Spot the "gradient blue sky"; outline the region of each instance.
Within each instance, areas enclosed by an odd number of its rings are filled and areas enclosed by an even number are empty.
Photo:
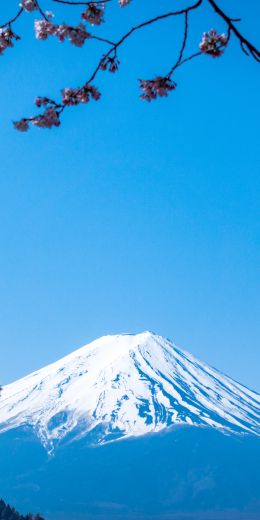
[[[24,38],[1,58],[1,86],[0,109],[1,118],[0,233],[1,246],[0,265],[0,382],[7,383],[68,353],[102,334],[151,330],[174,340],[181,346],[245,384],[259,390],[259,343],[260,331],[259,308],[259,99],[260,85],[259,66],[241,53],[236,42],[219,61],[204,57],[180,69],[176,77],[178,88],[169,98],[149,104],[138,99],[137,78],[163,74],[175,60],[181,36],[181,20],[170,20],[149,28],[133,37],[120,53],[121,67],[116,77],[103,72],[94,83],[103,91],[102,101],[80,108],[73,108],[64,114],[62,127],[49,131],[34,129],[25,135],[12,130],[11,120],[33,113],[33,101],[37,94],[57,96],[61,87],[82,85],[105,46],[89,42],[81,49],[53,41],[38,42],[33,39],[33,15],[27,14],[15,27]],[[111,38],[118,36],[135,23],[169,8],[172,2],[165,0],[165,7],[158,8],[159,1],[136,0],[126,9],[110,8],[106,24],[98,33]],[[222,3],[233,16],[243,15],[241,27],[257,44],[259,27],[260,5],[256,0],[249,2],[228,0]],[[193,14],[189,48],[194,49],[203,30],[213,27],[224,30],[209,8]],[[2,22],[15,12],[17,1],[9,0],[0,9]],[[56,21],[69,20],[71,9],[61,7]],[[44,7],[53,7],[52,2],[44,1]],[[176,8],[185,2],[173,2]]]

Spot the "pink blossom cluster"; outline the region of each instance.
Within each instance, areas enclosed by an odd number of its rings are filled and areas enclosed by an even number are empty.
[[[20,2],[20,7],[21,7],[27,12],[31,12],[39,8],[36,1],[34,0],[22,0],[21,4]]]
[[[81,14],[81,18],[86,21],[90,23],[92,25],[99,25],[103,23],[104,21],[104,7],[101,7],[94,3],[90,3],[87,7],[85,11]]]
[[[116,56],[110,57],[111,56],[106,56],[101,60],[100,65],[100,69],[104,71],[107,70],[112,73],[114,73],[118,70],[120,62],[119,61]]]
[[[45,40],[51,35],[55,35],[56,33],[56,28],[57,26],[53,24],[49,21],[42,19],[40,20],[35,20],[34,24],[35,30],[35,34],[36,38],[41,40]]]
[[[42,97],[38,96],[35,100],[35,105],[40,108],[40,107],[49,105],[53,105],[57,108],[61,107],[61,105],[57,105],[57,103],[49,98],[45,97]]]
[[[51,128],[54,126],[59,126],[60,124],[59,114],[55,108],[51,106],[49,106],[45,109],[44,113],[37,116],[31,119],[31,123],[36,126],[42,128]]]
[[[88,103],[92,97],[96,101],[100,99],[101,95],[97,88],[92,85],[87,84],[82,87],[74,88],[64,88],[62,91],[62,100],[65,106],[73,106],[77,105],[81,103]]]
[[[28,130],[29,128],[29,124],[27,119],[23,118],[22,119],[13,123],[15,129],[20,130],[18,131],[24,132]]]
[[[96,87],[87,83],[83,87],[75,88],[66,88],[62,90],[62,104],[59,104],[52,100],[46,97],[36,97],[35,103],[37,107],[44,107],[44,112],[36,116],[28,118],[21,118],[20,120],[13,123],[15,129],[25,133],[29,128],[29,123],[40,128],[49,128],[60,126],[60,114],[66,106],[71,106],[89,102],[90,99],[99,100],[101,95]]]
[[[154,99],[158,97],[166,97],[170,91],[174,90],[178,85],[168,77],[164,77],[158,76],[152,80],[140,80],[140,87],[143,92],[140,97],[145,100],[149,102]]]
[[[19,36],[14,33],[11,29],[12,28],[6,28],[6,27],[0,29],[0,55],[2,55],[6,49],[7,48],[13,47],[13,40],[19,40],[20,38]]]
[[[48,20],[41,19],[35,21],[35,32],[36,38],[42,40],[46,40],[50,35],[55,36],[62,42],[67,38],[73,44],[78,47],[82,47],[87,39],[91,38],[91,34],[85,28],[84,24],[79,24],[74,27],[69,26],[65,23],[58,25],[54,24]]]
[[[124,7],[132,1],[130,0],[119,0],[119,3],[120,7]]]
[[[201,53],[207,54],[213,57],[218,57],[222,55],[224,51],[223,47],[225,47],[228,43],[228,37],[224,34],[218,35],[215,29],[211,29],[210,31],[203,33],[202,41],[201,42],[199,46],[200,50],[203,52]]]
[[[59,114],[56,109],[52,106],[48,106],[43,113],[37,116],[28,119],[24,118],[20,120],[13,123],[15,128],[16,129],[22,132],[28,131],[29,127],[29,122],[35,126],[42,128],[51,128],[54,126],[59,126],[60,124]]]

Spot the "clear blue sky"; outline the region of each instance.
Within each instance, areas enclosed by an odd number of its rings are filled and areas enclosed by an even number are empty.
[[[33,101],[37,94],[58,96],[60,87],[81,85],[105,48],[89,41],[82,50],[65,43],[35,41],[33,37],[33,15],[27,14],[15,27],[24,37],[0,59],[1,75],[0,112],[1,116],[0,235],[1,244],[0,267],[0,382],[7,383],[64,355],[93,339],[106,333],[135,332],[150,329],[174,340],[181,346],[245,384],[259,390],[259,247],[260,243],[259,210],[259,98],[260,86],[259,65],[244,56],[235,42],[221,59],[202,58],[180,69],[176,77],[178,88],[169,98],[149,104],[138,99],[137,78],[163,74],[175,60],[181,27],[178,20],[164,22],[133,37],[120,53],[121,67],[117,75],[100,74],[95,83],[103,92],[102,101],[65,112],[61,128],[49,131],[34,129],[25,135],[12,130],[11,120],[33,113]],[[97,32],[108,37],[118,36],[134,23],[169,8],[173,3],[165,0],[165,8],[159,8],[159,1],[133,0],[133,5],[123,10],[112,8],[106,25]],[[244,17],[241,27],[257,44],[259,27],[260,6],[258,1],[247,2],[226,0],[223,4],[231,15]],[[192,16],[193,28],[189,41],[195,45],[203,31],[213,26],[220,30],[225,29],[208,8]],[[15,12],[17,1],[10,0],[0,8],[2,22]],[[57,21],[70,20],[71,9],[61,7]],[[44,1],[45,8],[55,5]]]

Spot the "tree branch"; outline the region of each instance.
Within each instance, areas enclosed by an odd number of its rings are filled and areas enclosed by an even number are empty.
[[[225,21],[232,32],[233,32],[240,42],[241,47],[244,52],[248,55],[251,55],[256,61],[260,62],[260,51],[244,37],[234,24],[233,22],[241,21],[238,19],[233,19],[226,15],[224,11],[216,4],[215,0],[208,0],[209,3],[217,14]]]
[[[83,6],[94,4],[102,4],[110,2],[112,0],[101,0],[83,1],[79,1],[61,0],[51,0],[54,2],[72,6],[75,5],[73,6],[85,5]]]
[[[172,75],[175,69],[179,66],[182,61],[183,54],[186,46],[188,34],[188,17],[189,13],[187,12],[185,12],[184,19],[184,33],[182,45],[180,51],[179,57],[177,61],[173,67],[171,69],[167,75],[167,76],[169,79]]]
[[[177,68],[199,56],[207,54],[215,58],[222,55],[233,33],[238,40],[242,50],[247,56],[251,56],[260,63],[260,51],[242,35],[235,25],[241,19],[229,17],[218,5],[215,0],[207,0],[213,10],[227,24],[227,34],[219,34],[213,29],[204,33],[199,46],[201,49],[187,57],[184,57],[188,37],[190,12],[198,9],[206,0],[197,0],[192,4],[182,9],[165,13],[154,17],[132,27],[115,42],[109,39],[89,34],[82,23],[73,27],[66,24],[56,25],[51,22],[47,14],[40,7],[41,0],[35,0],[35,7],[31,10],[39,10],[43,20],[36,22],[43,25],[43,33],[39,35],[35,33],[37,38],[44,39],[51,35],[56,35],[62,42],[66,37],[75,45],[81,48],[86,39],[92,39],[108,44],[110,49],[101,57],[91,75],[82,87],[63,89],[61,102],[57,102],[51,99],[38,97],[35,102],[37,107],[44,107],[44,113],[28,118],[24,118],[13,124],[18,130],[27,131],[29,121],[38,127],[49,128],[60,125],[60,115],[67,107],[87,102],[91,99],[98,100],[101,94],[92,83],[100,70],[108,70],[113,73],[118,69],[119,63],[117,56],[118,49],[124,43],[136,32],[157,22],[173,17],[183,16],[184,20],[183,36],[177,60],[166,76],[158,76],[151,80],[140,80],[140,87],[143,91],[142,98],[149,101],[159,96],[167,96],[169,92],[176,88],[176,83],[170,78]],[[83,20],[94,25],[100,25],[103,21],[102,17],[104,4],[113,0],[52,0],[53,2],[70,6],[87,6],[86,12],[82,13]],[[11,31],[11,25],[20,17],[24,10],[23,5],[14,17],[8,22],[0,26],[8,34],[2,37],[2,52],[0,46],[0,54],[8,47],[13,46],[12,39],[20,39]],[[91,18],[91,11],[96,9],[98,17]],[[121,8],[129,2],[120,0]]]
[[[0,28],[5,28],[3,27],[11,26],[12,22],[13,23],[20,17],[23,12],[24,11],[22,7],[18,10],[18,11],[16,15],[10,20],[4,24],[1,25]]]
[[[119,46],[121,46],[132,34],[141,29],[158,21],[171,17],[176,16],[185,15],[185,40],[183,43],[185,48],[187,36],[186,32],[188,28],[188,21],[187,14],[189,11],[197,9],[201,5],[203,0],[198,0],[196,3],[184,9],[177,11],[169,12],[165,14],[157,16],[153,18],[139,24],[130,29],[127,33],[124,34],[102,58],[99,62],[96,68],[86,83],[89,83],[93,81],[99,71],[102,60],[108,58],[112,53],[116,53]]]

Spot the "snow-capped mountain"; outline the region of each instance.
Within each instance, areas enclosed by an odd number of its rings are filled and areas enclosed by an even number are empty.
[[[135,335],[127,334],[103,337],[79,349],[62,359],[3,388],[0,403],[0,433],[20,427],[31,427],[46,448],[50,451],[63,440],[70,440],[89,435],[93,444],[103,444],[121,437],[139,436],[175,425],[210,426],[226,432],[260,434],[259,420],[260,402],[259,395],[212,368],[192,355],[178,348],[170,341],[150,332]]]

